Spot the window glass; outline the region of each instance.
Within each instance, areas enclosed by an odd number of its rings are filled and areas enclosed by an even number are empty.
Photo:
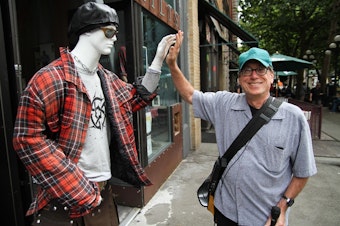
[[[166,0],[164,1],[170,5],[170,6],[174,8],[175,6],[175,0]]]
[[[171,144],[172,140],[171,125],[172,120],[170,112],[171,106],[179,101],[179,97],[175,88],[168,68],[165,62],[164,62],[162,67],[159,84],[158,93],[159,95],[155,98],[150,106],[146,108],[146,122],[147,144],[148,159],[149,163],[154,159]],[[174,32],[172,29],[161,22],[148,12],[143,11],[143,35],[144,33],[143,42],[143,53],[144,73],[152,61],[156,53],[158,44],[163,37]]]

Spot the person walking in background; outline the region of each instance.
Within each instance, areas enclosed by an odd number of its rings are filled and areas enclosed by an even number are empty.
[[[318,82],[315,87],[312,88],[310,93],[309,100],[312,103],[317,105],[321,105],[322,102],[322,98],[323,94],[321,88],[321,84]]]
[[[333,99],[332,103],[331,112],[337,112],[338,110],[339,105],[340,107],[340,93],[338,90],[337,94]]]
[[[276,225],[288,225],[289,207],[293,204],[295,199],[305,186],[309,177],[317,173],[313,151],[310,131],[307,120],[300,108],[284,101],[278,111],[271,120],[258,131],[255,135],[234,157],[229,163],[220,180],[214,197],[215,213],[214,219],[218,226],[239,225],[271,225],[271,206],[277,206],[282,210]],[[222,156],[228,147],[251,118],[257,112],[270,96],[270,87],[274,80],[274,73],[271,58],[267,51],[257,48],[252,48],[239,56],[239,81],[243,91],[241,94],[224,91],[204,93],[194,89],[190,83],[184,76],[177,64],[177,59],[183,39],[183,32],[178,32],[175,45],[170,48],[166,61],[169,67],[175,86],[184,100],[193,106],[194,116],[211,122],[215,128],[219,155]]]
[[[69,28],[70,48],[61,48],[59,58],[37,72],[32,78],[23,92],[19,102],[14,131],[13,141],[14,149],[36,183],[37,193],[26,215],[36,215],[33,225],[50,226],[58,225],[63,226],[74,224],[80,226],[110,226],[119,225],[119,220],[109,181],[113,176],[138,187],[152,185],[139,162],[135,142],[132,116],[134,112],[148,105],[156,95],[155,91],[158,85],[162,64],[169,48],[175,41],[175,35],[165,36],[158,45],[156,55],[140,84],[133,85],[126,83],[119,79],[117,75],[105,69],[99,62],[101,55],[109,55],[115,42],[119,24],[118,15],[114,9],[102,3],[89,2],[79,7],[72,17]]]

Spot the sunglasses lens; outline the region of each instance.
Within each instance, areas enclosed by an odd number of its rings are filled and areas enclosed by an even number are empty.
[[[106,37],[108,38],[112,38],[116,33],[117,32],[113,29],[106,29],[105,33],[104,31]]]
[[[100,28],[104,33],[105,37],[109,39],[113,38],[118,32],[116,29],[112,28]]]

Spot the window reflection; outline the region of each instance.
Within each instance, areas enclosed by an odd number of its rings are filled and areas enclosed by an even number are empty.
[[[154,159],[171,144],[172,140],[171,133],[171,124],[170,106],[178,102],[178,95],[173,83],[169,70],[165,62],[163,63],[162,72],[159,83],[158,93],[159,95],[155,98],[150,106],[146,108],[146,122],[147,144],[148,159],[149,163]],[[164,36],[174,32],[168,27],[146,11],[143,11],[143,35],[144,33],[143,42],[143,54],[144,74],[153,59],[156,53],[158,43]]]

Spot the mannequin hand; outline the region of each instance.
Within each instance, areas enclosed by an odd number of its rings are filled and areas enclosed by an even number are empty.
[[[99,202],[97,206],[99,206],[103,200],[102,196],[100,196],[100,198]]]
[[[157,49],[156,54],[151,64],[150,68],[154,70],[159,71],[161,70],[162,64],[166,56],[171,45],[173,45],[176,41],[176,36],[175,34],[171,34],[171,35],[164,36],[160,42],[159,43]]]

